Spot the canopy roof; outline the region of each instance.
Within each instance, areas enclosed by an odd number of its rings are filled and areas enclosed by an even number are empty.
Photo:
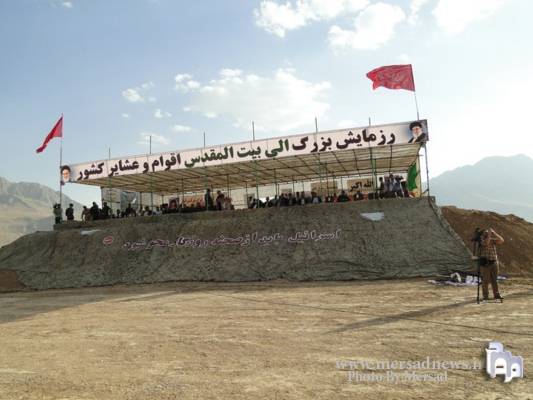
[[[333,130],[214,146],[204,148],[134,156],[62,166],[62,177],[64,181],[144,193],[168,194],[198,192],[208,188],[233,189],[282,183],[330,179],[357,175],[367,177],[372,174],[405,173],[416,160],[421,147],[428,138],[427,121],[423,120],[357,128]]]
[[[353,149],[301,155],[294,155],[282,158],[264,159],[193,168],[124,175],[79,181],[79,183],[104,187],[120,188],[124,190],[147,193],[151,192],[164,195],[182,192],[196,192],[211,188],[232,189],[268,185],[293,181],[324,180],[344,176],[398,173],[405,173],[416,160],[422,143],[409,143],[384,146]],[[374,169],[370,159],[374,160]]]

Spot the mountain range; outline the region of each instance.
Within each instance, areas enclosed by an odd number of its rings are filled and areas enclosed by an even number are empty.
[[[461,208],[496,212],[500,214],[513,214],[533,223],[533,185],[528,185],[529,177],[533,175],[533,159],[523,155],[507,157],[496,156],[485,158],[473,165],[463,166],[444,173],[430,180],[430,194],[436,197],[437,204],[444,206],[455,206]],[[51,230],[53,225],[52,205],[59,201],[59,193],[41,184],[24,182],[14,183],[0,177],[0,247],[23,235],[40,230]],[[73,203],[77,220],[81,213],[82,205],[65,196],[63,204]]]
[[[492,211],[502,214],[513,214],[533,223],[533,185],[529,185],[529,179],[533,174],[533,159],[525,155],[516,155],[507,157],[495,156],[485,158],[473,165],[463,166],[444,173],[430,180],[430,193],[436,197],[437,204],[441,206],[450,205],[465,209],[473,209],[485,211]]]
[[[17,183],[9,182],[7,179],[0,177],[0,247],[23,235],[37,231],[44,231],[52,229],[54,221],[52,206],[59,201],[59,192],[53,190],[41,184],[24,182]],[[66,204],[73,203],[75,210],[75,215],[81,215],[82,205],[63,195],[63,208],[66,209]]]

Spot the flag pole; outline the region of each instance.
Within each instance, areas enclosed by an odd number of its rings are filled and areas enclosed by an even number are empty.
[[[417,121],[420,120],[419,113],[419,108],[417,99],[416,88],[414,78],[414,76],[412,64],[411,65],[411,76],[413,84],[414,90],[413,89],[415,102],[417,117]]]
[[[426,172],[426,177],[427,193],[428,201],[430,197],[429,182],[429,171],[428,162],[427,147],[427,143],[425,140],[423,144],[424,149],[424,153]],[[416,87],[414,84],[414,75],[412,65],[411,66],[411,71],[412,79],[414,87],[414,95],[416,108],[417,116],[417,120],[420,120],[418,103],[416,93]],[[420,189],[422,193],[422,188],[420,188]]]
[[[416,108],[417,117],[417,121],[420,120],[419,113],[418,101],[417,100],[416,89],[414,92],[414,96]]]
[[[151,175],[150,183],[151,197],[150,195],[151,201],[151,210],[153,213],[153,176]],[[149,150],[151,156],[152,153],[152,135],[150,135]]]
[[[60,197],[59,202],[61,214],[60,219],[60,223],[63,217],[62,210],[62,187],[63,185],[61,172],[62,162],[62,145],[63,135],[61,131],[60,150],[59,165],[60,177],[59,182],[60,186],[59,197]],[[63,112],[60,117],[63,118]]]
[[[112,192],[112,179],[110,174],[109,173],[109,168],[111,157],[111,150],[109,146],[108,151],[108,160],[107,164],[108,182],[109,187],[108,190],[108,199],[111,210],[111,215],[112,213],[111,218],[113,214]]]

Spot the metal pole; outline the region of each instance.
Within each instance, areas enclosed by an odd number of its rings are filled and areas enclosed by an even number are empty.
[[[153,172],[152,172],[150,181],[151,189],[151,209],[153,212]],[[152,135],[150,135],[150,146],[149,150],[150,156],[152,153]]]
[[[328,196],[329,196],[329,183],[328,176],[327,163],[325,166],[325,170],[326,188],[325,193],[322,193],[322,201],[325,201],[325,197]]]
[[[253,141],[255,141],[255,128],[254,121],[252,121],[252,132],[253,136],[252,137]]]
[[[257,168],[257,164],[255,161],[255,168],[254,168],[256,184],[256,196],[257,208],[259,208],[259,189],[258,185]]]
[[[62,158],[62,143],[63,137],[61,134],[60,147],[60,158],[59,162],[60,180],[60,189],[59,193],[60,200],[59,198],[60,211],[61,213],[59,222],[61,222],[63,218],[62,203],[62,189],[63,183],[61,174]]]
[[[113,207],[111,191],[112,191],[112,185],[111,181],[112,179],[109,173],[109,167],[111,156],[111,150],[109,146],[108,151],[108,166],[107,170],[108,174],[108,193],[108,200],[110,205],[111,211],[111,216],[113,216]]]
[[[206,134],[204,130],[203,135],[203,148],[207,147],[206,146]]]
[[[375,160],[373,158],[373,154],[371,146],[370,149],[370,159],[371,163],[372,179],[372,190],[375,194],[376,192],[377,180],[375,164]]]
[[[428,198],[430,196],[429,177],[428,162],[428,158],[426,142],[424,142],[425,159],[426,171],[427,189],[427,194]]]
[[[376,170],[375,161],[373,158],[373,153],[369,143],[370,156],[372,175],[372,191],[374,192],[374,196],[376,196],[377,190],[377,174]],[[371,125],[371,119],[370,117],[368,118],[369,124],[369,129]],[[391,148],[392,150],[392,145]]]
[[[419,195],[419,197],[422,197],[423,193],[422,186],[420,162],[420,148],[417,154],[416,165],[417,176],[416,177],[416,183]]]
[[[183,209],[184,203],[184,181],[182,177],[181,181],[182,185],[181,184],[182,188],[182,199],[181,206]],[[178,197],[178,202],[177,206],[179,207],[179,199]]]
[[[419,108],[417,98],[416,91],[414,91],[415,104],[416,108],[417,120],[419,120],[420,119],[419,114]]]
[[[419,110],[417,98],[416,91],[415,87],[413,88],[416,110],[417,116],[417,120],[419,120],[420,119],[419,114]],[[414,75],[412,65],[411,66],[411,77],[414,87]]]
[[[278,187],[277,178],[276,169],[274,169],[274,173],[275,185],[275,191],[277,197],[278,195]]]

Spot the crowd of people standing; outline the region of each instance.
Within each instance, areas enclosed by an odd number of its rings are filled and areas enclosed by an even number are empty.
[[[258,199],[252,196],[248,196],[246,207],[250,209],[291,206],[308,204],[331,203],[389,198],[404,198],[413,197],[413,193],[408,192],[406,181],[400,176],[391,174],[383,177],[379,177],[377,191],[366,193],[355,187],[351,188],[348,192],[344,190],[323,196],[319,195],[316,191],[304,192],[306,191],[284,193],[263,199]],[[100,208],[97,203],[93,202],[91,207],[84,206],[81,215],[81,221],[105,220],[115,218],[125,218],[141,216],[156,216],[166,214],[205,211],[226,211],[235,209],[231,198],[219,190],[213,195],[211,189],[207,189],[203,197],[194,202],[179,201],[179,198],[170,199],[168,203],[164,203],[157,207],[144,206],[134,207],[130,202],[124,210],[118,209],[113,212],[105,200]],[[53,209],[56,224],[64,221],[60,204],[54,204]],[[66,221],[74,221],[74,211],[73,204],[69,204],[65,212]]]

